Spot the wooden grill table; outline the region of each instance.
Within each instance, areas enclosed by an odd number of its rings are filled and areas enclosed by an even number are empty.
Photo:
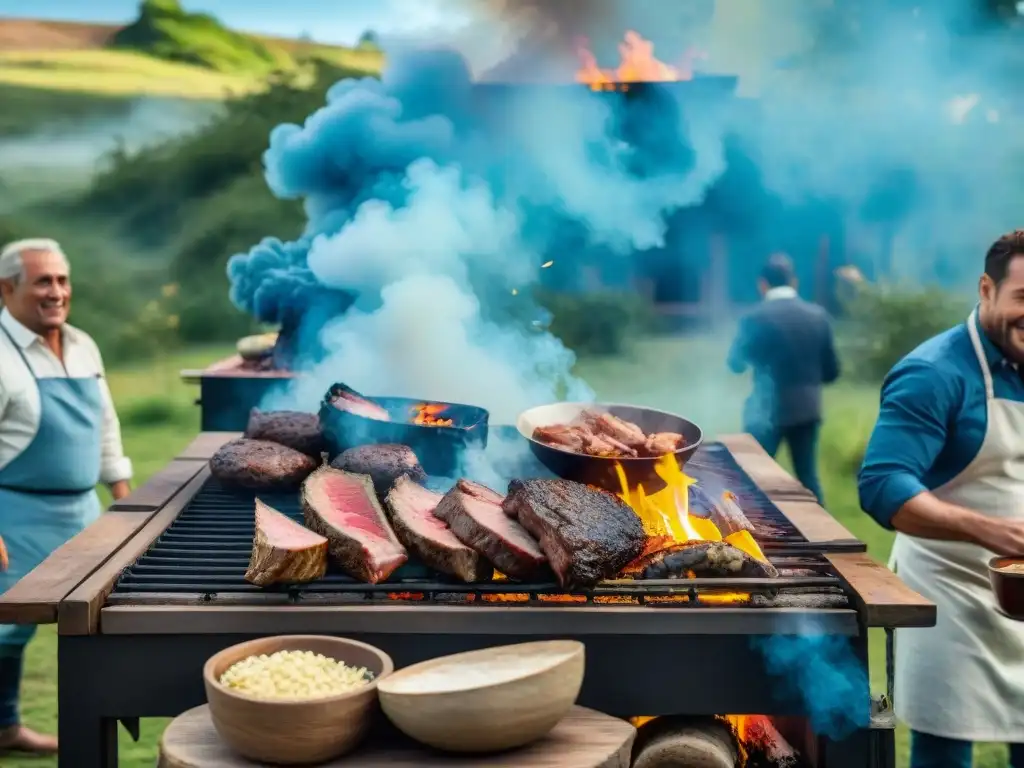
[[[463,756],[435,752],[416,744],[397,732],[385,726],[352,753],[330,762],[321,764],[319,768],[629,768],[632,744],[637,731],[628,722],[581,707],[574,707],[547,737],[531,745],[495,755]],[[258,765],[238,756],[225,745],[214,728],[208,707],[204,705],[190,710],[177,718],[169,725],[163,736],[158,768],[253,768]]]
[[[336,590],[337,577],[305,591],[249,589],[241,578],[251,543],[232,520],[251,520],[244,505],[226,513],[219,505],[225,493],[210,483],[208,460],[218,448],[238,433],[200,433],[168,466],[57,551],[0,598],[0,623],[58,624],[59,768],[110,768],[117,765],[117,722],[136,737],[140,718],[175,717],[205,702],[201,668],[207,658],[231,644],[276,634],[323,634],[353,638],[383,649],[401,667],[438,656],[500,645],[549,639],[574,639],[586,644],[587,671],[578,704],[616,717],[745,713],[807,717],[803,701],[782,696],[778,679],[750,642],[757,637],[819,633],[846,637],[857,665],[868,668],[868,628],[928,627],[935,625],[935,607],[865,553],[865,547],[747,435],[727,436],[700,449],[692,462],[696,476],[700,461],[728,459],[772,509],[789,539],[764,539],[766,555],[814,565],[817,582],[830,584],[832,604],[797,601],[787,604],[615,604],[587,598],[584,604],[547,603],[500,604],[479,599],[470,604],[356,593],[356,601]],[[871,765],[873,731],[865,728],[839,741],[824,741],[820,768],[864,768]],[[119,580],[146,554],[146,565],[126,587],[116,589]],[[742,584],[716,582],[717,588],[742,590]],[[643,659],[638,663],[623,672],[623,659]],[[170,593],[161,584],[184,586]]]

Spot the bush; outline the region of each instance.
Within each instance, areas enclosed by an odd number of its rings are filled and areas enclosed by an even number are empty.
[[[578,355],[617,355],[623,352],[630,341],[653,327],[653,312],[649,303],[635,294],[612,292],[597,292],[578,294],[539,291],[536,296],[537,300],[552,316],[550,331]]]
[[[840,341],[844,363],[844,375],[856,380],[877,384],[899,360],[927,339],[962,322],[970,311],[971,300],[939,289],[912,289],[887,285],[865,285],[858,288],[845,305],[846,317],[840,328]]]

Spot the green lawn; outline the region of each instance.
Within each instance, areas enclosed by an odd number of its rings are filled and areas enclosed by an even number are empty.
[[[664,407],[694,418],[712,435],[739,430],[739,405],[747,387],[745,380],[724,375],[724,342],[714,339],[695,341],[660,339],[639,343],[627,358],[605,361],[586,360],[579,365],[579,371],[605,400]],[[110,372],[110,382],[121,414],[127,450],[135,462],[138,482],[159,469],[191,439],[198,429],[198,412],[192,405],[196,392],[177,381],[178,369],[196,367],[225,355],[224,350],[201,350],[167,358],[159,364]],[[824,490],[830,511],[869,546],[872,556],[885,560],[892,538],[858,510],[854,474],[875,416],[877,392],[870,388],[840,385],[828,391],[821,455]],[[24,719],[33,727],[56,731],[56,637],[52,627],[43,627],[29,651],[24,700]],[[143,721],[143,741],[136,745],[121,731],[121,766],[153,767],[162,721]],[[872,639],[872,679],[875,690],[884,690],[884,648],[881,633]],[[1001,748],[979,748],[976,768],[1007,768],[1005,750]],[[21,768],[55,765],[56,761],[4,759],[4,764]],[[907,766],[907,736],[901,730],[899,766]]]

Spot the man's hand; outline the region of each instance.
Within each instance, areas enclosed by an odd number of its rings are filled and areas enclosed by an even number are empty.
[[[110,490],[114,501],[122,499],[129,495],[131,491],[130,485],[127,479],[110,484]]]
[[[1015,519],[1007,520],[997,518],[992,520],[990,524],[985,526],[978,532],[977,539],[979,544],[997,555],[1004,556],[1024,556],[1024,520]]]

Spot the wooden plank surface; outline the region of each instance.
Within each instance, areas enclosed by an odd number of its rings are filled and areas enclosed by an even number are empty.
[[[195,460],[208,461],[218,449],[228,442],[241,437],[243,433],[237,432],[201,432],[189,445],[178,454],[176,460]]]
[[[209,476],[209,469],[204,463],[200,470],[167,505],[151,516],[129,536],[120,538],[121,546],[65,594],[57,610],[58,633],[66,635],[83,635],[98,632],[100,611],[122,570],[132,564],[178,516]]]
[[[384,726],[366,742],[349,755],[321,764],[322,768],[474,768],[628,768],[636,731],[630,723],[578,705],[543,739],[521,748],[492,755],[453,755],[430,750],[416,744],[391,728]],[[188,711],[173,720],[164,733],[161,743],[159,768],[251,768],[254,764],[239,756],[226,746],[214,728],[208,706],[204,705]]]
[[[848,554],[832,554],[826,556],[835,568],[837,574],[852,592],[858,608],[869,627],[931,627],[936,625],[936,605],[915,592],[886,567],[863,553]]]
[[[0,597],[0,623],[42,624],[53,623],[57,620],[58,604],[108,559],[120,547],[148,522],[155,512],[133,512],[112,511],[103,513],[97,521],[59,548]]]
[[[196,459],[173,461],[126,497],[113,503],[110,507],[111,511],[132,512],[155,511],[169,502],[204,466],[204,460]]]
[[[750,434],[740,434],[720,436],[719,441],[727,447],[741,467],[761,489],[774,501],[780,499],[815,500],[814,495],[794,477],[787,472],[769,455]]]

